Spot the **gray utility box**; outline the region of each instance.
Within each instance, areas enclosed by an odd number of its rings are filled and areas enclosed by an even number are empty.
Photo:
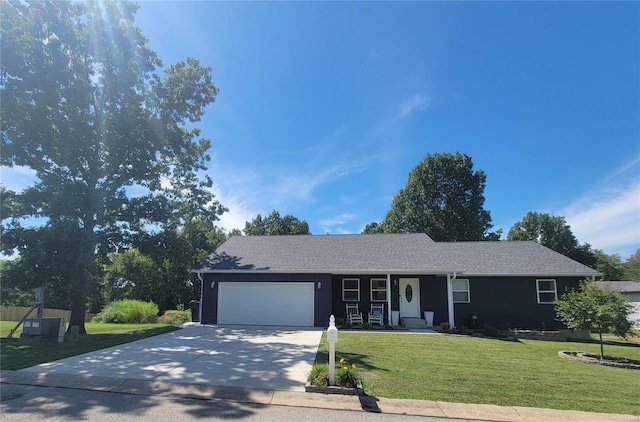
[[[19,340],[23,341],[58,341],[58,336],[61,322],[61,318],[29,318],[24,321],[23,326],[23,330]]]

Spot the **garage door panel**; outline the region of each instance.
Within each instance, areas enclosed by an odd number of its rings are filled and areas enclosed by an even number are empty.
[[[278,282],[220,282],[219,286],[218,299],[218,324],[269,325],[292,326],[314,326],[314,283],[308,282],[296,282],[292,283]]]

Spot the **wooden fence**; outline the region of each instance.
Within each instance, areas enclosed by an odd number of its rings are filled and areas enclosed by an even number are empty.
[[[0,305],[0,320],[5,321],[20,321],[21,319],[30,308],[31,307],[7,307]],[[54,317],[52,318],[65,317],[69,320],[71,315],[71,311],[65,310],[45,308],[43,317]],[[91,313],[85,313],[85,322],[90,322],[95,314]],[[35,318],[38,311],[34,309],[29,316],[31,318]]]

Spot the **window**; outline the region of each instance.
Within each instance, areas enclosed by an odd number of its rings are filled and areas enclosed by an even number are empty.
[[[467,279],[454,279],[452,282],[453,301],[459,303],[469,303],[470,299],[469,280]]]
[[[382,301],[387,302],[387,279],[377,279],[373,278],[369,281],[371,281],[371,301]]]
[[[538,304],[553,304],[557,298],[556,281],[555,279],[536,279],[537,290]]]
[[[360,280],[356,278],[346,278],[342,280],[342,285],[343,301],[360,301],[360,291],[359,287],[360,283]]]

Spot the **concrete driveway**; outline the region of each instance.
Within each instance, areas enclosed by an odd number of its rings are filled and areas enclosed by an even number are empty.
[[[21,370],[33,372],[97,376],[124,379],[161,381],[182,384],[196,384],[274,390],[302,391],[316,354],[322,331],[310,329],[262,327],[187,325],[181,330],[28,368]]]

